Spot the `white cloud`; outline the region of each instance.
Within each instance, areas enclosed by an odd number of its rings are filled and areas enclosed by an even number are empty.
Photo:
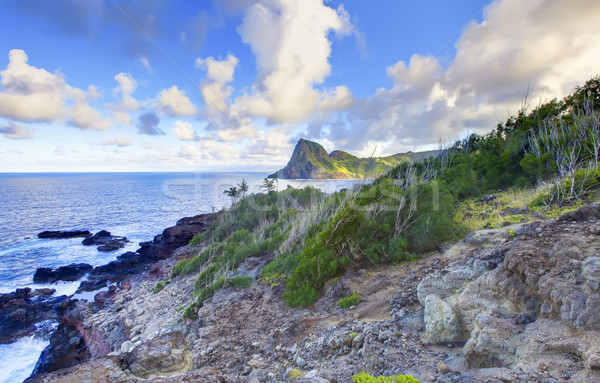
[[[176,136],[183,140],[196,140],[196,134],[191,123],[184,121],[177,121],[174,123],[174,127],[173,131]]]
[[[113,95],[121,99],[115,104],[116,108],[121,111],[127,111],[136,110],[140,108],[140,104],[132,95],[137,88],[137,83],[129,73],[124,73],[122,72],[114,76],[115,81],[117,82],[117,86],[113,90]]]
[[[100,113],[89,105],[89,101],[99,96],[98,90],[94,86],[90,86],[87,91],[69,86],[60,72],[51,73],[42,68],[37,68],[28,64],[28,57],[23,50],[14,49],[9,52],[9,62],[6,69],[0,72],[2,89],[0,96],[0,115],[15,120],[23,121],[66,122],[81,129],[103,130],[110,127],[109,120],[102,117]]]
[[[0,132],[5,138],[14,139],[27,139],[33,137],[33,133],[31,129],[27,128],[22,125],[10,122],[0,125]]]
[[[127,135],[117,135],[112,138],[103,142],[102,144],[105,145],[110,145],[119,147],[123,147],[130,146],[133,142],[133,140],[131,136]]]
[[[196,67],[206,70],[208,80],[200,84],[199,88],[203,94],[208,116],[215,117],[222,113],[229,113],[229,102],[233,89],[229,84],[233,81],[235,68],[238,65],[239,61],[236,57],[230,54],[223,60],[218,60],[211,57],[204,59],[198,58],[196,61]]]
[[[347,35],[353,30],[346,12],[342,7],[335,10],[326,6],[320,0],[294,0],[283,2],[276,2],[266,0],[258,2],[247,8],[242,25],[237,29],[243,41],[250,45],[256,59],[259,73],[256,81],[250,92],[235,100],[236,108],[240,113],[258,117],[266,117],[270,123],[299,122],[311,119],[319,110],[320,101],[326,99],[329,108],[345,108],[352,102],[352,95],[347,88],[341,88],[337,91],[321,90],[317,89],[331,73],[331,67],[328,61],[331,50],[331,43],[328,37],[331,31],[341,35]]]
[[[145,56],[143,56],[139,58],[140,61],[144,67],[150,74],[154,74],[153,69],[147,57]]]
[[[468,131],[482,133],[493,129],[498,122],[517,112],[529,86],[533,91],[530,102],[568,95],[576,84],[581,84],[597,73],[600,60],[600,30],[597,25],[600,18],[600,3],[594,0],[575,0],[568,2],[549,0],[533,0],[525,3],[517,0],[497,0],[486,6],[482,23],[474,21],[467,26],[455,45],[457,53],[445,71],[436,57],[414,55],[408,63],[400,61],[388,67],[386,72],[393,82],[391,89],[378,89],[370,99],[360,101],[350,114],[345,125],[326,124],[312,133],[317,135],[330,128],[330,137],[339,143],[354,137],[347,147],[357,150],[379,141],[395,143],[395,147],[412,147],[416,143],[423,145],[434,145],[438,139],[454,139]],[[396,151],[393,146],[388,146],[389,150]]]
[[[170,88],[162,90],[157,96],[158,106],[163,112],[171,116],[178,117],[195,115],[197,112],[196,106],[191,102],[185,91],[181,90],[175,85]]]

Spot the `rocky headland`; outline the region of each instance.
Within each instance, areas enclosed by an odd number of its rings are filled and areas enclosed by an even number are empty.
[[[411,374],[423,382],[600,382],[600,205],[590,205],[556,219],[473,232],[458,242],[434,254],[411,263],[351,271],[326,285],[324,297],[308,308],[290,308],[281,298],[281,286],[269,286],[259,282],[260,270],[269,260],[258,257],[246,259],[232,276],[250,276],[256,281],[248,288],[222,288],[198,310],[198,321],[182,320],[182,311],[193,294],[195,275],[174,277],[158,291],[156,282],[165,280],[177,260],[193,256],[186,225],[169,229],[136,252],[148,262],[137,261],[113,268],[129,270],[119,277],[104,269],[95,273],[118,284],[118,288],[98,293],[95,303],[72,301],[61,303],[60,324],[29,382],[119,381],[124,382],[350,382],[350,375],[364,370],[373,375]],[[360,291],[361,301],[348,309],[339,308],[335,303],[351,291]],[[31,292],[19,291],[12,299],[24,303]],[[206,221],[196,217],[185,221],[190,224]]]
[[[415,152],[400,153],[385,157],[360,158],[341,150],[335,150],[329,153],[318,143],[301,138],[297,143],[287,165],[275,173],[268,176],[272,178],[293,179],[374,179],[386,173],[398,165],[404,163],[421,161],[431,156],[436,157],[441,151],[435,150],[413,153]]]

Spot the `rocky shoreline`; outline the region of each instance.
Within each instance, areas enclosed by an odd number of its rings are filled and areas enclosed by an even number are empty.
[[[42,354],[34,372],[41,373],[71,366],[89,359],[87,346],[79,324],[81,320],[78,307],[85,301],[70,300],[66,295],[54,297],[55,289],[39,289],[32,291],[29,287],[6,294],[0,294],[0,343],[10,343],[22,337],[35,335],[49,338],[50,344]],[[212,224],[213,214],[206,214],[181,219],[175,225],[164,230],[162,234],[155,236],[153,241],[140,243],[140,248],[135,252],[128,252],[118,256],[117,260],[95,268],[88,264],[73,264],[60,267],[56,269],[42,268],[37,269],[33,277],[33,283],[54,283],[58,281],[77,281],[84,277],[76,293],[101,291],[95,295],[94,305],[99,307],[127,283],[127,278],[149,272],[156,262],[169,257],[174,250],[187,244],[193,236],[206,230]],[[37,237],[46,239],[84,238],[82,244],[87,246],[96,245],[117,249],[122,247],[127,238],[114,236],[104,230],[94,235],[88,231],[79,230],[70,232],[48,231],[40,233]],[[100,247],[98,251],[107,251]]]
[[[266,258],[248,258],[234,274],[256,278],[248,289],[226,288],[218,291],[198,310],[198,321],[183,321],[181,313],[192,295],[195,275],[175,278],[155,293],[156,282],[165,280],[176,261],[193,255],[194,249],[186,246],[184,225],[163,234],[138,251],[149,261],[142,267],[136,263],[114,268],[134,271],[121,278],[106,271],[96,273],[116,282],[119,287],[96,295],[97,303],[63,301],[60,324],[29,382],[113,381],[128,382],[283,382],[351,382],[350,375],[363,371],[376,375],[410,374],[425,382],[600,382],[600,206],[591,204],[561,218],[474,232],[442,251],[416,261],[391,267],[351,271],[326,287],[326,295],[310,308],[290,308],[281,299],[281,286],[268,286],[256,281]],[[361,301],[349,309],[339,308],[335,303],[350,291],[360,291]],[[195,217],[190,222],[205,222],[201,218]]]

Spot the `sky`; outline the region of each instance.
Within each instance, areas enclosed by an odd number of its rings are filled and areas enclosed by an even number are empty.
[[[337,148],[360,156],[383,155],[431,149],[473,133],[486,133],[522,108],[525,93],[531,106],[566,95],[600,71],[600,3],[596,0],[502,0],[486,1],[326,0],[4,0],[0,1],[0,135],[0,172],[172,171],[273,171],[286,164],[299,137],[317,141],[329,151]]]

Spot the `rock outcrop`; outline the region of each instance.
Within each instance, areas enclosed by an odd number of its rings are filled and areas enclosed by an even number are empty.
[[[346,382],[352,374],[365,371],[373,375],[410,374],[425,382],[600,382],[600,255],[600,209],[591,206],[557,220],[476,232],[440,253],[396,267],[348,273],[327,287],[323,298],[310,308],[291,308],[282,301],[279,289],[255,282],[247,289],[226,288],[219,290],[197,310],[198,321],[183,321],[181,314],[193,295],[195,275],[175,277],[158,292],[153,292],[159,275],[167,275],[177,259],[192,256],[192,250],[184,247],[153,265],[153,272],[128,277],[103,306],[80,303],[81,321],[78,328],[86,345],[89,361],[56,372],[36,375],[32,381],[66,381],[83,377],[95,368],[99,374],[122,382],[207,381],[267,382]],[[361,292],[361,300],[355,308],[343,310],[335,302],[354,291]],[[260,259],[256,258],[241,266],[237,272],[253,276]],[[162,234],[159,243],[177,242],[179,228]]]
[[[86,274],[90,272],[93,268],[91,265],[83,263],[78,263],[76,264],[71,264],[66,266],[62,266],[56,269],[46,268],[38,268],[33,277],[33,283],[54,283],[58,281],[75,281],[82,278]]]
[[[129,240],[125,237],[117,236],[112,235],[111,233],[105,230],[101,230],[92,236],[87,238],[82,241],[82,244],[86,246],[98,246],[98,251],[109,252],[118,250],[124,247]]]
[[[84,237],[86,238],[92,235],[88,230],[75,230],[73,231],[44,231],[38,234],[38,238],[45,239],[67,239],[71,238]]]
[[[54,321],[58,319],[56,310],[67,298],[66,296],[54,297],[50,296],[56,291],[51,289],[41,291],[37,290],[32,292],[30,288],[18,289],[14,292],[5,294],[0,294],[0,344],[5,343],[9,343],[19,338],[32,335],[40,330],[39,323]]]

